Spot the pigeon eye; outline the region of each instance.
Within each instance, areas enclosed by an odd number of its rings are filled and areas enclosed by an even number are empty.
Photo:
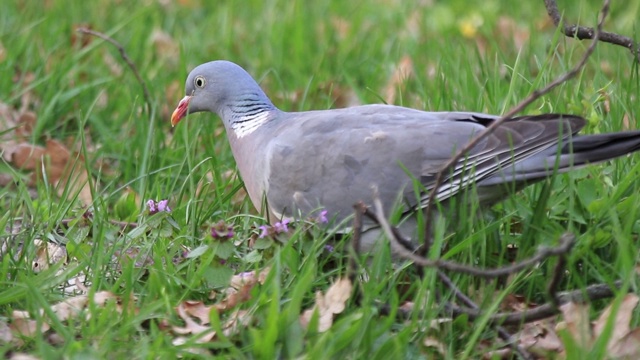
[[[205,78],[202,76],[197,76],[194,80],[194,82],[195,86],[199,88],[203,88],[205,86],[206,82]]]

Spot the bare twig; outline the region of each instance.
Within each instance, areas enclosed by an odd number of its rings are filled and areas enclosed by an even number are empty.
[[[490,316],[489,320],[491,323],[505,325],[518,325],[533,322],[557,315],[560,312],[557,306],[551,302],[548,302],[535,308],[517,312],[498,313]],[[597,284],[588,286],[587,288],[559,294],[557,297],[558,304],[561,305],[570,302],[580,302],[593,301],[608,298],[615,296],[615,291],[620,289],[622,285],[622,281],[616,281],[612,285],[606,284]],[[464,308],[451,304],[447,304],[453,316],[467,315],[471,321],[487,315],[478,309],[468,308]]]
[[[423,247],[419,253],[424,256],[428,250],[429,237],[431,236],[432,215],[437,193],[444,180],[445,176],[456,163],[458,163],[467,152],[478,144],[482,140],[491,134],[506,121],[524,109],[524,108],[566,81],[574,77],[584,66],[595,49],[599,39],[604,21],[607,16],[609,10],[610,0],[605,0],[601,12],[601,16],[596,29],[592,37],[593,41],[587,49],[579,62],[571,69],[541,89],[533,91],[530,95],[489,126],[477,136],[469,142],[449,160],[437,174],[434,185],[429,195],[427,205],[425,212],[425,239],[423,239]]]
[[[347,273],[348,271],[348,277],[354,284],[356,279],[357,273],[357,258],[360,253],[360,246],[362,231],[362,218],[363,214],[366,209],[366,205],[362,202],[359,202],[353,205],[355,212],[353,223],[353,237],[351,243],[351,251],[349,255]]]
[[[380,199],[375,195],[373,201],[376,212],[374,213],[367,208],[363,214],[379,224],[389,239],[393,250],[398,256],[411,261],[418,266],[469,274],[478,277],[490,279],[513,274],[533,266],[546,259],[553,256],[563,256],[571,250],[575,243],[575,236],[569,233],[565,233],[560,237],[558,247],[542,248],[533,256],[514,264],[499,268],[491,269],[484,269],[468,265],[440,259],[432,260],[415,253],[403,243],[399,241],[384,215]]]
[[[558,308],[560,305],[557,295],[559,285],[564,274],[567,261],[566,255],[558,255],[558,261],[551,275],[552,276],[547,288],[551,303]]]
[[[134,228],[138,227],[138,223],[132,222],[121,221],[110,219],[108,220],[107,220],[110,224],[115,225],[123,229],[130,228]],[[62,219],[60,222],[62,225],[67,226],[74,221],[78,219],[75,218],[65,218],[67,219]]]
[[[562,20],[562,16],[555,0],[544,0],[545,5],[548,14],[556,27],[560,27],[561,31],[567,36],[581,40],[590,39],[594,39],[595,33],[596,32],[593,28],[574,25],[570,25]],[[637,45],[632,38],[614,33],[603,31],[601,31],[599,37],[599,41],[616,45],[622,46],[628,49],[637,61],[640,61],[640,52]]]
[[[80,27],[75,30],[83,34],[87,34],[98,37],[110,43],[115,46],[118,50],[122,58],[127,64],[134,74],[137,80],[140,84],[142,88],[145,102],[147,107],[147,111],[151,108],[152,104],[152,98],[144,80],[142,78],[135,65],[126,52],[123,46],[118,42],[104,33],[98,32],[85,27]]]
[[[438,270],[437,275],[438,277],[443,283],[454,295],[458,300],[474,311],[479,311],[479,306],[458,288],[452,280],[442,271]],[[533,359],[534,357],[525,349],[514,340],[510,332],[501,326],[497,324],[495,327],[498,334],[508,345],[524,359]],[[453,313],[455,309],[460,309],[456,306],[447,302],[444,307]]]

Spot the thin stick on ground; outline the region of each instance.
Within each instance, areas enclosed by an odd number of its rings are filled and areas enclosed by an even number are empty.
[[[404,244],[397,239],[392,228],[386,219],[381,201],[379,197],[376,189],[374,189],[374,197],[373,201],[374,205],[376,221],[380,226],[391,241],[393,250],[403,250],[413,255],[410,251],[406,249]],[[501,339],[502,339],[518,353],[523,359],[533,359],[533,356],[516,342],[508,331],[500,326],[496,326],[496,330]],[[457,288],[453,283],[442,271],[438,270],[438,276],[449,284],[451,289],[457,290],[458,295],[464,297],[466,305],[471,307],[475,310],[479,310],[479,306],[460,291]],[[473,267],[461,266],[461,268],[469,269]],[[429,259],[422,259],[425,260],[429,263]],[[474,269],[474,271],[478,271],[480,269]],[[434,264],[438,262],[434,260]]]
[[[480,308],[477,304],[462,292],[455,284],[444,272],[437,270],[437,277],[453,292],[455,297],[469,308],[479,312]],[[529,353],[526,349],[517,343],[510,332],[497,323],[491,323],[494,324],[499,337],[524,359],[534,359],[533,355]],[[453,313],[453,309],[458,308],[456,305],[446,302],[445,307]]]
[[[368,217],[380,225],[391,244],[394,253],[403,258],[411,261],[418,266],[428,268],[435,268],[459,273],[463,273],[479,277],[488,279],[511,275],[531,267],[553,256],[563,256],[569,253],[575,244],[575,235],[568,233],[564,234],[560,237],[558,246],[541,248],[534,256],[511,265],[492,269],[484,269],[468,265],[440,259],[432,260],[424,257],[415,253],[396,237],[396,232],[384,217],[381,200],[375,195],[373,201],[375,209],[375,213],[368,209],[365,210],[364,215]]]
[[[600,37],[604,21],[608,15],[610,0],[605,0],[601,12],[601,16],[592,38],[593,40],[578,63],[571,69],[541,89],[533,91],[530,95],[515,106],[502,116],[469,142],[452,157],[442,168],[438,173],[429,195],[425,212],[425,237],[422,242],[423,246],[420,251],[420,255],[424,256],[428,251],[429,240],[431,232],[433,207],[435,207],[436,198],[438,191],[450,169],[461,160],[464,155],[482,140],[491,134],[506,121],[511,118],[532,103],[555,88],[578,74],[594,51]]]
[[[145,83],[135,65],[128,55],[124,47],[118,42],[104,33],[98,32],[85,27],[80,27],[75,30],[81,33],[90,35],[95,36],[104,40],[110,43],[115,46],[118,50],[122,58],[133,72],[135,77],[142,87],[145,103],[147,107],[147,111],[149,111],[152,105],[152,98],[150,93]]]
[[[558,261],[552,273],[552,277],[548,285],[547,290],[551,302],[554,306],[558,307],[561,305],[557,296],[558,288],[565,272],[567,262],[567,258],[565,254],[563,254],[558,256]]]
[[[366,209],[366,205],[362,202],[357,202],[354,206],[353,235],[351,243],[351,248],[349,253],[347,273],[350,280],[351,280],[354,284],[358,273],[357,268],[358,270],[358,257],[360,253],[360,243],[362,231],[362,220],[363,214]]]
[[[561,312],[557,305],[550,301],[534,308],[515,312],[511,312],[497,313],[489,317],[489,322],[493,324],[498,324],[506,326],[511,325],[519,325],[537,321],[557,315]],[[594,301],[614,297],[622,285],[622,281],[617,281],[612,284],[597,284],[591,285],[585,288],[558,294],[557,299],[557,304],[562,305],[571,302],[581,302]],[[460,307],[451,303],[447,303],[448,309],[455,318],[455,316],[466,315],[471,320],[475,320],[487,315],[478,309]]]

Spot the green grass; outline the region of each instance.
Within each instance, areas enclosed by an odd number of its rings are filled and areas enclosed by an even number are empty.
[[[337,96],[353,92],[361,103],[381,103],[388,80],[403,57],[411,58],[415,74],[398,91],[395,103],[426,110],[467,110],[500,114],[574,65],[589,44],[564,38],[548,22],[542,1],[522,3],[495,0],[471,7],[467,1],[435,2],[372,1],[368,2],[214,1],[99,2],[10,2],[0,11],[0,101],[18,109],[26,93],[31,93],[29,107],[38,117],[26,141],[43,146],[49,138],[69,143],[87,159],[83,164],[96,183],[91,220],[84,219],[81,202],[59,197],[55,188],[44,181],[30,182],[28,173],[2,161],[0,171],[14,180],[0,191],[0,227],[14,228],[15,236],[1,235],[12,249],[0,259],[0,322],[10,322],[13,310],[25,310],[53,326],[48,333],[26,338],[19,345],[0,342],[0,353],[25,352],[44,358],[170,358],[189,355],[189,348],[199,348],[221,358],[417,358],[430,353],[422,344],[426,335],[436,337],[446,348],[443,358],[476,358],[483,355],[480,341],[497,348],[496,332],[481,320],[471,322],[461,317],[433,329],[428,325],[441,314],[435,291],[451,296],[429,269],[421,279],[406,267],[395,269],[384,251],[365,264],[369,280],[358,283],[359,302],[354,295],[326,334],[300,328],[299,315],[315,303],[315,293],[346,272],[347,242],[330,254],[322,248],[331,234],[297,232],[287,244],[260,243],[260,248],[248,248],[247,241],[264,222],[247,200],[233,198],[242,186],[237,177],[224,175],[236,168],[219,120],[210,115],[196,115],[171,130],[168,117],[183,94],[186,75],[193,66],[215,59],[229,59],[245,67],[284,111],[334,108]],[[518,244],[517,258],[529,257],[541,246],[552,246],[564,231],[575,232],[578,242],[571,254],[561,289],[580,289],[592,283],[623,280],[625,288],[635,286],[635,266],[640,246],[638,155],[581,170],[527,189],[496,206],[491,220],[468,220],[447,237],[442,257],[479,266],[506,265],[506,244]],[[585,133],[620,131],[626,115],[631,129],[637,128],[639,81],[637,67],[626,49],[601,43],[579,76],[528,107],[528,113],[569,112],[590,120]],[[172,345],[175,335],[162,327],[163,321],[182,325],[174,309],[182,300],[207,300],[210,291],[224,289],[231,274],[271,266],[266,284],[253,288],[250,300],[238,306],[252,314],[251,324],[230,337],[203,344]],[[509,281],[506,287],[465,275],[452,275],[461,290],[468,291],[488,315],[508,293],[524,295],[530,302],[546,302],[546,288],[555,259]],[[91,316],[66,322],[53,320],[52,306],[67,297],[58,286],[82,273],[86,276],[91,293],[107,290],[132,303],[136,311],[118,312],[115,305],[85,309]],[[145,112],[141,87],[114,47],[94,37],[86,47],[73,29],[80,24],[109,35],[122,44],[149,86],[153,100],[151,112]],[[34,273],[35,239],[64,243],[73,262]],[[606,30],[634,36],[640,1],[628,1],[624,5],[614,3]],[[594,25],[600,2],[586,1],[566,9],[566,18]],[[209,237],[210,227],[221,220],[234,226],[236,247],[217,243]],[[513,30],[501,34],[497,23],[510,18],[518,30],[529,35],[518,49],[513,40]],[[173,213],[147,214],[145,200],[168,199]],[[406,319],[395,316],[399,305],[408,300],[425,306]],[[151,41],[155,29],[170,35],[176,48],[161,48]],[[463,37],[460,27],[481,18],[474,36]],[[127,250],[139,255],[142,265],[132,261],[113,261]],[[109,220],[133,220],[140,226],[123,230]],[[606,341],[597,343],[592,358],[603,357]],[[175,262],[187,250],[199,249],[195,256]],[[593,318],[609,301],[594,303]],[[391,314],[380,314],[380,304],[388,304]],[[227,312],[212,323],[224,323]],[[10,130],[1,139],[15,138]],[[36,315],[45,308],[46,318]]]

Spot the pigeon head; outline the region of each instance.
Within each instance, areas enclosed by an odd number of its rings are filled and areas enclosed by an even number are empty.
[[[273,107],[270,101],[256,82],[243,68],[229,61],[218,60],[202,64],[193,69],[188,75],[185,86],[186,96],[181,100],[171,116],[171,123],[174,127],[188,114],[199,112],[212,112],[217,114],[226,122],[233,118],[225,115],[229,113],[236,112],[238,108],[246,107],[248,102],[252,105],[259,103]]]

